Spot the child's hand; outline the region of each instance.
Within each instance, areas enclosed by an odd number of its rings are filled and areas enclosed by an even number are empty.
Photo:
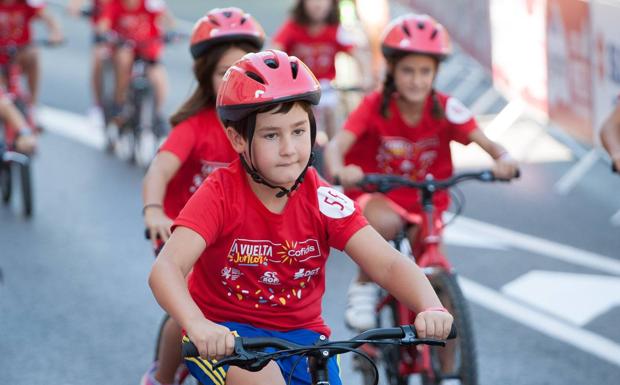
[[[504,153],[504,154],[495,160],[495,164],[493,168],[493,174],[497,179],[501,179],[508,180],[516,177],[518,170],[518,165],[517,161],[512,158],[508,153]]]
[[[149,233],[151,241],[156,248],[158,242],[158,238],[165,243],[170,238],[173,221],[166,215],[160,207],[150,207],[144,211],[144,223]]]
[[[359,166],[350,164],[341,169],[337,176],[339,177],[340,183],[343,187],[348,188],[355,187],[356,184],[362,180],[364,176],[364,172]]]
[[[15,147],[18,152],[29,155],[33,154],[35,152],[37,145],[37,140],[35,136],[31,134],[22,135],[18,136],[15,142]]]
[[[197,348],[201,357],[211,360],[215,359],[218,360],[223,358],[232,354],[234,350],[234,336],[227,327],[217,324],[203,318],[203,319],[193,323],[187,330],[188,336]]]
[[[432,308],[425,311],[418,313],[414,322],[414,325],[417,332],[418,338],[446,339],[448,336],[452,327],[453,319],[452,315],[443,308]]]

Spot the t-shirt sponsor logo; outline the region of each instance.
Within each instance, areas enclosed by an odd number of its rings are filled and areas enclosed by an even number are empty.
[[[270,271],[266,272],[260,277],[259,281],[265,284],[270,285],[280,285],[280,281],[278,277],[276,272],[275,272]]]
[[[235,268],[225,267],[221,270],[221,275],[224,279],[228,280],[232,280],[234,281],[238,279],[243,273],[239,270]]]
[[[266,265],[270,262],[275,263],[288,263],[288,264],[304,262],[310,259],[320,257],[321,253],[318,241],[314,239],[302,241],[286,241],[282,244],[272,242],[268,240],[254,240],[236,239],[231,247],[228,257],[229,261],[234,264],[250,266]]]
[[[294,273],[294,279],[297,280],[307,278],[308,280],[314,276],[318,275],[320,270],[320,267],[318,267],[314,269],[307,270],[303,268],[299,269],[298,271]]]
[[[321,254],[318,241],[314,239],[310,239],[302,242],[293,242],[285,241],[285,243],[279,246],[281,249],[276,254],[281,257],[280,261],[273,261],[275,262],[279,262],[292,264],[294,262],[304,262],[310,259],[320,257]]]

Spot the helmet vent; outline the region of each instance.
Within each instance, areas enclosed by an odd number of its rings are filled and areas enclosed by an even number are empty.
[[[434,29],[430,36],[431,41],[432,40],[435,39],[435,38],[437,35],[438,34],[438,30],[436,29]]]
[[[417,26],[418,29],[421,30],[425,29],[425,27],[426,23],[423,21],[418,21]]]
[[[411,34],[409,29],[407,25],[403,24],[402,27],[403,32],[409,37],[411,37]]]
[[[293,79],[296,79],[298,74],[299,67],[297,62],[291,62],[291,66],[292,74]]]
[[[248,20],[246,19],[248,18],[245,17],[241,18],[240,23],[240,25],[242,25]]]
[[[232,12],[230,11],[224,11],[223,14],[226,18],[230,18],[232,16]]]
[[[265,59],[264,62],[267,66],[273,69],[277,69],[278,68],[278,64],[277,61],[271,58],[267,58],[269,59]]]
[[[215,17],[211,16],[208,17],[208,18],[211,23],[219,27],[220,25],[220,24]]]
[[[247,71],[246,74],[248,77],[262,84],[265,84],[265,82],[263,78],[259,75],[253,72],[249,71]]]

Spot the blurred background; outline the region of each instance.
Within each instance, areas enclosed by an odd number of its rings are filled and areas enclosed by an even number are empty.
[[[436,88],[458,97],[473,111],[489,137],[503,144],[520,163],[523,176],[511,184],[467,184],[462,187],[466,202],[462,215],[445,231],[446,252],[458,271],[473,314],[481,384],[617,384],[620,373],[620,176],[611,173],[608,157],[600,148],[598,130],[615,105],[620,89],[620,0],[390,0],[390,18],[413,10],[433,15],[448,29],[455,43],[455,54],[441,66]],[[87,19],[68,16],[65,0],[47,1],[47,9],[59,20],[67,41],[61,48],[41,48],[41,93],[36,115],[44,129],[33,165],[34,213],[31,219],[22,217],[19,199],[0,209],[0,384],[136,384],[152,360],[161,312],[146,283],[153,259],[151,247],[143,235],[141,184],[145,169],[104,153],[102,131],[86,116],[90,105],[91,26]],[[180,31],[189,33],[194,22],[210,8],[235,5],[256,16],[271,37],[288,15],[292,0],[248,1],[176,0],[167,2]],[[346,290],[356,268],[343,254],[333,253],[328,266],[324,312],[336,338],[350,335],[343,322]],[[170,115],[195,88],[187,40],[166,47],[163,59],[170,84],[164,111]],[[455,164],[459,170],[489,167],[490,159],[478,149],[455,145]],[[346,59],[339,59],[339,82],[357,84]],[[344,384],[361,382],[347,356],[342,363]],[[372,17],[375,0],[367,0],[359,5]],[[35,35],[44,36],[46,30],[37,24]]]

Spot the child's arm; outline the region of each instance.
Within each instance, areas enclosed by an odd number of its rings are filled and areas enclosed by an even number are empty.
[[[357,139],[354,134],[346,130],[340,130],[332,140],[327,144],[324,155],[328,173],[334,178],[338,178],[341,184],[345,187],[352,187],[363,178],[364,174],[363,170],[358,165],[349,165],[345,166],[344,161],[344,156],[354,144]]]
[[[186,278],[193,266],[207,246],[203,238],[197,233],[187,227],[178,227],[167,242],[154,263],[149,278],[149,284],[158,302],[184,329],[203,357],[212,358],[219,358],[232,354],[234,343],[234,338],[229,329],[208,320],[190,296],[186,282]]]
[[[508,179],[515,177],[518,171],[518,163],[513,159],[505,148],[498,143],[491,140],[478,128],[477,128],[469,134],[469,139],[477,144],[495,160],[495,164],[493,170],[494,174],[497,178]]]
[[[47,10],[43,9],[37,14],[46,25],[49,35],[48,39],[50,43],[57,44],[62,43],[63,39],[63,35],[59,24],[55,17],[50,14]]]
[[[174,16],[168,8],[165,8],[163,12],[158,16],[157,20],[157,24],[162,31],[173,31],[176,26],[176,20]]]
[[[369,224],[354,234],[346,244],[345,251],[370,277],[374,281],[387,290],[406,306],[417,314],[414,324],[421,338],[438,338],[445,339],[449,334],[453,319],[449,313],[439,310],[443,306],[426,277],[419,267],[410,259],[404,256],[397,251],[376,232]]]
[[[620,172],[620,102],[613,112],[604,123],[600,135],[602,144],[609,154],[616,169]]]
[[[80,15],[81,7],[83,6],[84,0],[70,0],[68,4],[67,5],[67,11],[71,16],[75,17],[79,17]]]
[[[143,181],[143,189],[144,219],[145,225],[149,232],[151,241],[155,248],[158,242],[157,237],[159,236],[162,241],[166,242],[170,236],[170,228],[172,224],[172,219],[166,216],[163,210],[163,203],[167,185],[181,167],[181,163],[178,157],[170,152],[166,151],[161,151],[156,155],[148,169]]]

